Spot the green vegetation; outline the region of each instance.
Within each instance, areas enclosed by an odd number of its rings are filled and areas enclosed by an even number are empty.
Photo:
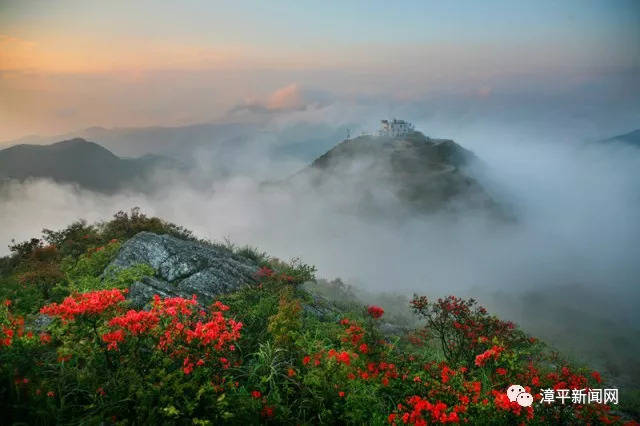
[[[283,262],[247,247],[224,246],[234,255],[250,257],[260,265],[255,282],[223,296],[210,306],[199,306],[197,298],[155,298],[148,310],[132,310],[126,299],[128,285],[154,272],[147,264],[105,273],[105,269],[126,240],[141,231],[172,234],[181,238],[195,239],[189,231],[133,210],[130,214],[120,212],[110,221],[92,226],[80,221],[61,231],[44,231],[44,238],[12,245],[12,255],[0,261],[0,404],[5,422],[36,424],[333,424],[423,424],[431,423],[510,424],[566,424],[623,423],[624,418],[618,407],[608,404],[539,404],[539,389],[605,388],[597,372],[572,366],[536,339],[488,313],[473,301],[452,297],[434,300],[418,295],[410,301],[386,294],[377,305],[363,305],[344,283],[315,281],[315,269],[299,260]],[[514,382],[523,386],[536,398],[533,407],[522,407],[506,397],[505,390]],[[407,311],[397,307],[400,301],[407,305]]]

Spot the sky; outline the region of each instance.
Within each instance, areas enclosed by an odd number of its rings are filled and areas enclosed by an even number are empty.
[[[57,134],[93,126],[113,127],[166,125],[171,126],[225,119],[226,113],[239,105],[260,103],[277,107],[278,90],[306,90],[341,100],[390,99],[394,102],[417,101],[440,93],[487,97],[496,92],[496,81],[517,82],[519,91],[538,90],[540,81],[547,88],[583,80],[614,81],[621,75],[637,74],[640,63],[640,4],[636,1],[456,1],[403,1],[392,4],[382,1],[286,1],[272,2],[250,1],[76,1],[0,0],[0,115],[0,142],[33,134]],[[292,92],[284,104],[289,109],[301,95]]]

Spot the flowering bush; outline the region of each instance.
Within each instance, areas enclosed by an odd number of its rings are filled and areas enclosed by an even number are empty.
[[[450,363],[461,363],[468,368],[479,363],[483,365],[490,359],[496,360],[502,350],[501,345],[507,345],[513,348],[529,348],[531,344],[527,337],[510,322],[505,322],[487,313],[486,309],[478,305],[474,299],[465,300],[452,296],[432,302],[423,296],[416,296],[411,302],[412,309],[418,316],[426,320],[428,329],[436,338],[439,343],[445,357]]]
[[[313,278],[313,268],[296,261],[289,264],[275,260],[261,260],[254,282],[206,307],[195,297],[152,297],[146,309],[133,309],[128,303],[126,286],[137,278],[126,274],[112,280],[99,279],[106,257],[102,254],[119,244],[95,229],[80,225],[68,233],[54,236],[59,245],[76,234],[64,261],[55,257],[68,282],[68,293],[28,310],[39,297],[25,302],[23,293],[0,303],[0,405],[6,423],[233,424],[420,424],[623,424],[628,418],[614,406],[602,404],[549,404],[541,402],[543,389],[578,389],[605,388],[606,379],[597,372],[573,366],[510,323],[490,315],[474,301],[451,296],[435,300],[416,295],[410,305],[422,324],[405,334],[382,334],[381,324],[393,321],[393,310],[384,304],[340,309],[317,301],[301,285]],[[533,406],[525,408],[507,398],[506,389],[517,382],[535,397]],[[119,218],[115,228],[121,236],[140,226],[154,225],[146,219]],[[33,259],[30,254],[39,244],[20,246],[26,263]],[[25,272],[24,263],[16,264],[20,274]]]
[[[149,385],[148,380],[155,376],[166,383],[177,385],[178,377],[182,377],[181,393],[208,391],[213,399],[216,387],[222,388],[227,384],[226,371],[239,363],[234,343],[241,337],[242,324],[224,315],[230,308],[219,301],[206,310],[202,308],[195,297],[191,299],[155,297],[149,311],[126,310],[125,291],[114,289],[96,291],[70,296],[60,303],[53,303],[43,307],[40,312],[60,320],[51,326],[51,332],[32,337],[32,344],[55,349],[57,356],[48,362],[60,364],[56,373],[48,369],[41,370],[42,363],[36,362],[23,371],[31,371],[32,379],[22,382],[21,386],[31,385],[34,398],[43,395],[43,388],[66,386],[69,380],[84,390],[79,394],[65,394],[66,403],[73,401],[87,406],[108,408],[112,397],[117,400],[127,393],[127,389],[138,388],[146,398],[161,391],[149,393],[143,390]],[[150,416],[164,419],[168,413],[182,412],[174,402],[168,411],[157,412],[156,404],[128,407],[139,418]],[[226,405],[200,397],[207,410]],[[46,393],[47,400],[62,403],[56,392],[50,389]],[[59,419],[74,414],[65,412],[57,414]],[[184,378],[196,375],[195,379],[187,380],[185,389]],[[102,417],[106,413],[98,411],[93,414]],[[121,411],[111,408],[114,416]],[[15,331],[7,329],[10,335]],[[93,395],[87,400],[85,395]],[[200,383],[194,388],[193,383]]]
[[[381,307],[377,306],[369,306],[367,310],[368,314],[373,318],[376,319],[380,318],[384,314],[384,310]]]
[[[42,308],[39,312],[55,317],[59,317],[65,320],[73,320],[76,316],[83,315],[96,315],[116,306],[125,299],[123,294],[127,292],[116,289],[112,290],[104,290],[81,294],[65,298],[61,304],[53,303]]]
[[[226,422],[286,421],[295,417],[301,422],[330,422],[328,414],[347,423],[371,422],[393,424],[471,423],[514,424],[619,422],[619,418],[610,414],[610,407],[603,404],[554,406],[539,404],[524,408],[508,399],[505,392],[510,383],[521,383],[539,400],[538,390],[545,387],[575,389],[596,386],[602,379],[597,372],[577,372],[567,365],[548,370],[541,353],[532,357],[536,343],[530,342],[525,352],[522,340],[513,336],[514,328],[497,326],[494,319],[489,318],[491,344],[481,338],[468,346],[472,353],[459,357],[457,364],[446,359],[439,361],[409,340],[393,343],[381,336],[367,309],[367,318],[344,317],[325,330],[324,336],[303,334],[300,308],[295,307],[296,293],[290,289],[272,302],[276,311],[270,318],[274,340],[292,325],[298,332],[281,348],[261,345],[255,356],[243,353],[243,323],[227,316],[235,308],[219,301],[205,309],[195,299],[154,297],[149,310],[126,309],[125,291],[113,288],[74,295],[43,307],[40,312],[60,319],[50,332],[26,338],[22,323],[8,313],[10,302],[3,305],[3,346],[12,346],[14,335],[41,347],[57,348],[59,372],[32,369],[31,377],[21,376],[19,387],[35,403],[41,401],[52,407],[58,419],[71,419],[78,415],[62,409],[62,395],[87,408],[85,414],[106,418],[131,413],[131,419],[151,418],[163,421],[185,418]],[[483,314],[462,318],[465,308],[444,309],[458,321],[483,321]],[[441,316],[440,307],[469,306],[468,300],[448,299],[446,303],[438,302],[435,312]],[[115,408],[130,389],[137,389],[135,398],[126,407]],[[59,391],[72,384],[85,390],[74,396]],[[425,309],[423,297],[412,303]],[[448,333],[467,328],[452,325]],[[465,361],[470,357],[475,360],[469,367]],[[438,330],[430,330],[440,342]],[[81,379],[91,372],[92,380]]]
[[[24,319],[19,316],[15,316],[10,312],[11,301],[7,299],[0,304],[0,348],[3,346],[7,347],[12,345],[14,338],[22,337],[24,333]]]

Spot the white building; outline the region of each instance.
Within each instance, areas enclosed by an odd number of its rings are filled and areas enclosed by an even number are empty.
[[[378,133],[380,136],[395,137],[404,136],[414,131],[414,125],[408,122],[403,120],[399,120],[394,118],[393,120],[381,120],[381,127]]]

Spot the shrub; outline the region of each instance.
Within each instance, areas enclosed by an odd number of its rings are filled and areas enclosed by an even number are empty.
[[[514,323],[502,321],[495,317],[488,314],[485,308],[478,306],[474,299],[465,300],[452,296],[432,302],[423,296],[415,296],[411,302],[412,309],[420,317],[426,320],[428,331],[437,338],[444,356],[448,362],[456,364],[461,363],[467,368],[471,368],[479,362],[483,363],[492,358],[496,360],[504,345],[514,348],[526,348],[532,344],[521,331],[515,328]]]

